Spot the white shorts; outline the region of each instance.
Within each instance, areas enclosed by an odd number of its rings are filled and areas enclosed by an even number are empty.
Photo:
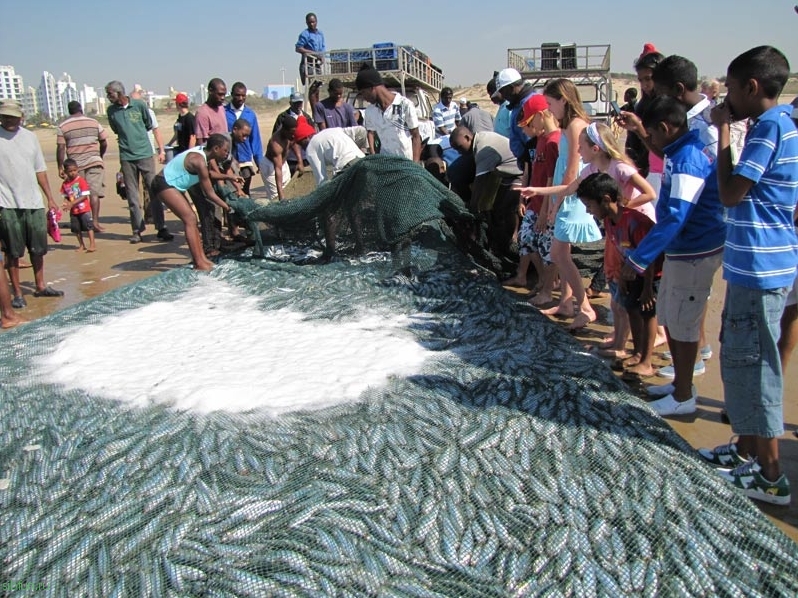
[[[275,174],[275,168],[273,162],[265,156],[260,163],[260,173],[266,189],[267,195],[269,200],[274,200],[278,198],[278,191]],[[282,189],[284,190],[291,181],[290,167],[285,160],[282,167]]]

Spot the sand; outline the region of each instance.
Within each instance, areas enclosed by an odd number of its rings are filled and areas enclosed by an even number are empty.
[[[89,254],[76,252],[77,242],[64,218],[61,243],[52,243],[45,261],[45,279],[66,294],[63,298],[34,298],[31,269],[23,270],[21,276],[28,307],[19,313],[29,319],[37,318],[118,287],[169,269],[184,266],[190,261],[180,221],[167,212],[167,224],[176,237],[169,243],[156,242],[155,231],[150,228],[144,233],[144,242],[137,245],[129,244],[130,228],[126,203],[115,194],[115,174],[118,169],[118,153],[115,139],[111,139],[106,157],[106,197],[103,201],[100,220],[107,232],[97,235],[97,252]],[[720,423],[719,413],[723,403],[723,391],[717,358],[719,350],[718,335],[725,284],[718,274],[709,307],[706,330],[716,355],[707,363],[707,373],[695,380],[699,393],[699,409],[693,417],[667,419],[668,423],[694,447],[711,446],[728,442],[731,432],[729,426]],[[793,354],[785,381],[785,422],[787,431],[779,443],[782,466],[798,494],[798,440],[790,432],[798,427],[798,356]],[[798,499],[793,499],[791,507],[777,507],[756,503],[771,520],[794,540],[798,541]],[[593,301],[599,320],[576,336],[586,342],[595,342],[611,330],[607,318],[609,311],[608,298]],[[52,192],[57,193],[59,182],[55,160],[55,129],[41,129],[36,131],[45,153]],[[265,136],[270,131],[278,109],[258,115]],[[289,196],[305,192],[313,186],[312,177],[308,175],[299,179]],[[159,114],[159,120],[166,131],[174,119],[174,114]],[[152,334],[152,349],[162,343],[159,337],[169,334],[169,329]],[[477,99],[484,108],[491,108],[484,96]],[[257,191],[261,179],[253,180],[253,191]],[[663,379],[652,378],[647,382],[662,383]],[[527,292],[522,289],[512,289],[507,292]],[[454,97],[468,94],[458,91]]]

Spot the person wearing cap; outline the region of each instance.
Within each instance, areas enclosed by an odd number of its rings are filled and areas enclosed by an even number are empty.
[[[362,98],[370,104],[365,110],[364,125],[368,132],[369,153],[376,153],[375,133],[379,140],[379,152],[384,154],[402,156],[419,163],[421,156],[421,138],[419,132],[419,123],[416,109],[412,102],[400,94],[387,89],[378,71],[365,63],[357,73],[355,85]]]
[[[67,107],[70,116],[58,126],[56,143],[57,143],[56,157],[61,179],[65,178],[63,164],[66,157],[75,160],[78,166],[78,174],[88,182],[91,194],[90,201],[94,230],[98,232],[105,232],[98,222],[100,207],[100,201],[104,196],[104,166],[103,157],[107,149],[107,133],[99,122],[84,115],[82,105],[76,101],[70,101]]]
[[[433,122],[436,132],[440,136],[444,136],[449,135],[460,122],[461,118],[461,112],[457,105],[453,100],[453,90],[449,87],[444,87],[440,93],[440,100],[433,108]]]
[[[312,74],[321,74],[321,65],[324,61],[324,54],[326,47],[324,35],[317,27],[317,16],[311,12],[306,15],[305,20],[307,28],[300,33],[294,50],[302,56],[299,66],[300,77],[303,87],[306,83],[308,71]],[[308,67],[308,57],[312,57],[311,61],[312,66]]]
[[[475,103],[469,103],[467,109],[462,115],[460,123],[468,128],[473,133],[485,131],[494,131],[494,118],[490,113],[482,109]]]
[[[304,100],[302,93],[295,92],[290,95],[289,108],[278,115],[275,121],[272,132],[275,133],[282,125],[284,118],[291,117],[299,123],[304,121],[315,128],[313,117],[303,110]],[[305,154],[303,148],[292,143],[288,148],[287,161],[291,176],[297,171],[304,174],[304,167],[307,163]]]
[[[518,120],[523,104],[527,98],[535,93],[534,87],[530,82],[524,81],[519,72],[512,68],[505,68],[499,72],[496,78],[496,91],[493,95],[504,99],[510,103],[506,106],[510,113],[510,147],[518,162],[518,167],[523,171],[531,163],[530,138],[518,127]]]
[[[33,268],[35,283],[34,297],[63,297],[63,292],[46,285],[44,274],[44,257],[48,250],[46,209],[58,210],[59,206],[55,203],[48,180],[46,163],[36,135],[21,126],[23,115],[20,105],[15,100],[1,100],[0,105],[0,239],[3,245],[14,296],[9,307],[20,309],[27,306],[20,283],[19,260],[27,248]],[[3,311],[2,317],[14,321],[13,310],[7,310],[0,294],[0,307]],[[46,199],[46,207],[42,200],[42,192]]]
[[[175,147],[174,155],[176,156],[185,151],[197,145],[195,117],[189,110],[189,97],[184,93],[178,93],[175,98],[175,103],[179,110],[179,114],[173,127],[174,133],[172,138],[167,145]]]
[[[504,258],[505,265],[512,260],[511,242],[518,226],[520,198],[518,191],[514,187],[520,184],[523,172],[517,167],[516,160],[510,149],[508,138],[493,132],[482,132],[474,134],[461,124],[450,135],[449,140],[453,148],[464,155],[473,155],[475,166],[475,177],[471,185],[471,195],[467,203],[471,212],[482,219],[487,225],[487,240],[491,250],[497,257]]]
[[[155,175],[155,162],[153,156],[153,148],[147,132],[153,128],[150,112],[143,100],[133,98],[126,95],[124,85],[118,81],[110,81],[105,88],[106,96],[110,103],[107,113],[110,128],[117,135],[121,168],[126,188],[132,231],[130,243],[136,244],[142,241],[141,233],[145,230],[145,218],[139,198],[139,176],[143,179],[145,187],[149,188]],[[159,240],[167,241],[174,238],[165,226],[163,205],[157,200],[152,206],[152,215]],[[161,162],[165,161],[165,152],[161,151],[159,155]],[[163,145],[159,138],[159,146],[163,151]]]
[[[267,191],[267,201],[284,201],[284,190],[291,181],[291,173],[286,159],[290,145],[294,145],[298,136],[300,141],[304,140],[315,132],[312,126],[303,120],[301,126],[293,116],[287,116],[282,120],[282,124],[266,144],[266,152],[260,164],[261,176]]]
[[[263,154],[263,150],[257,117],[254,111],[245,104],[247,93],[246,85],[241,82],[235,82],[232,87],[231,101],[224,107],[229,131],[232,132],[234,123],[241,118],[250,124],[250,133],[244,141],[238,143],[234,142],[232,148],[233,157],[238,163],[241,177],[245,180],[242,189],[245,195],[249,195],[251,180],[256,172],[258,162]]]
[[[497,133],[509,138],[510,134],[510,117],[509,102],[505,100],[497,93],[496,84],[496,78],[498,75],[498,71],[494,71],[493,77],[487,82],[486,89],[492,103],[499,106],[494,118],[494,126],[493,130]]]
[[[314,121],[319,130],[335,127],[352,127],[357,126],[357,120],[353,106],[344,98],[344,86],[340,79],[332,78],[328,85],[328,97],[313,106]]]

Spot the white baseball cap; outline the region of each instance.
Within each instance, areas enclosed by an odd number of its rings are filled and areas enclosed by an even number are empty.
[[[495,79],[496,87],[496,91],[492,97],[500,95],[501,89],[513,84],[518,83],[522,80],[522,77],[516,69],[512,68],[505,68],[499,72]]]

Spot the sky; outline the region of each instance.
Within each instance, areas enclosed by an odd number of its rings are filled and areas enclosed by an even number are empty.
[[[44,69],[58,77],[67,71],[76,82],[102,88],[109,80],[120,79],[129,90],[135,82],[156,93],[168,93],[169,87],[192,92],[206,85],[210,77],[222,77],[229,86],[239,79],[258,92],[267,84],[293,83],[298,75],[299,55],[293,50],[307,12],[315,12],[329,49],[370,47],[373,43],[388,42],[413,46],[425,52],[443,70],[446,84],[455,88],[486,82],[494,71],[506,66],[508,48],[536,47],[545,42],[585,45],[611,44],[612,71],[629,73],[645,42],[653,42],[663,54],[679,54],[695,61],[702,77],[723,76],[730,60],[751,47],[771,43],[785,53],[793,71],[798,71],[798,17],[791,2],[780,0],[679,0],[627,3],[572,0],[566,5],[560,2],[490,2],[471,0],[444,3],[413,0],[391,4],[341,0],[331,5],[242,0],[226,5],[218,3],[218,17],[202,3],[150,0],[117,3],[77,0],[66,3],[42,0],[15,3],[14,26],[6,18],[0,40],[0,64],[14,66],[27,85],[37,86]]]

